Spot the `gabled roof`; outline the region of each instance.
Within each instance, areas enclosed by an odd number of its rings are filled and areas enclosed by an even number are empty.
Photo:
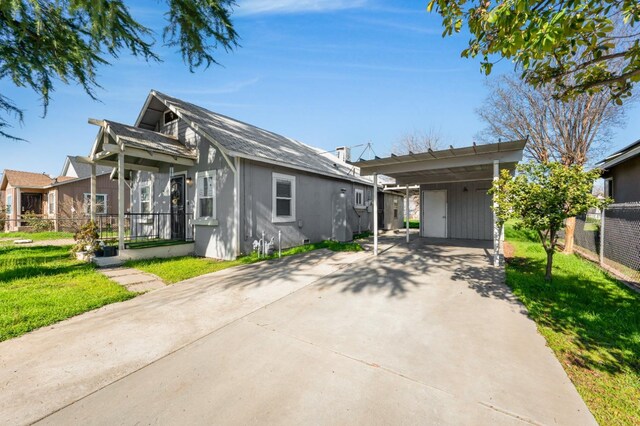
[[[175,113],[197,132],[223,150],[227,155],[286,166],[325,175],[369,183],[367,179],[362,178],[354,173],[354,167],[341,161],[337,157],[298,141],[216,113],[196,105],[164,94],[156,91],[151,91],[146,107],[154,97]],[[157,112],[146,117],[147,112],[143,109],[136,124],[142,127],[151,128],[159,116]]]
[[[604,170],[606,170],[614,166],[627,160],[635,157],[640,155],[640,139],[625,147],[620,150],[615,152],[604,159],[597,164],[597,166]]]
[[[62,182],[61,177],[82,178],[91,177],[91,165],[79,160],[78,156],[67,156],[65,160],[61,174],[58,178],[58,182]],[[108,166],[96,165],[96,175],[106,174],[111,172],[112,168]]]
[[[21,188],[44,188],[52,183],[52,178],[43,173],[36,173],[12,170],[5,169],[0,189],[5,190],[8,183],[14,187]]]
[[[176,137],[138,127],[107,120],[103,120],[95,123],[100,125],[101,129],[92,150],[92,156],[94,156],[99,152],[110,152],[104,150],[104,139],[102,136],[105,132],[111,138],[112,142],[120,146],[121,149],[131,148],[163,154],[174,157],[178,157],[190,159],[196,159],[197,155],[195,151],[181,143]]]

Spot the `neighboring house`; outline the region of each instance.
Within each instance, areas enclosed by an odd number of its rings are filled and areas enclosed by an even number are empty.
[[[610,155],[599,163],[597,166],[603,170],[605,196],[613,198],[616,203],[640,202],[640,174],[640,139],[630,145]]]
[[[131,236],[157,233],[158,237],[194,240],[196,255],[227,259],[252,251],[254,242],[264,235],[267,240],[281,238],[283,248],[329,239],[348,241],[356,233],[372,229],[372,181],[359,176],[358,170],[346,162],[345,151],[340,152],[341,158],[297,141],[215,113],[196,105],[153,91],[149,95],[134,126],[107,121],[90,120],[101,127],[89,159],[98,164],[123,165],[126,177],[132,172],[132,210],[138,219],[131,229]],[[384,205],[390,211],[382,213],[387,227],[398,227],[404,216],[402,196],[386,193]],[[156,232],[160,228],[166,228],[166,232]]]
[[[2,193],[3,203],[6,207],[4,231],[15,231],[29,227],[24,215],[31,213],[40,218],[50,220],[54,229],[73,229],[88,218],[89,210],[90,178],[75,157],[67,157],[62,175],[55,179],[43,173],[35,173],[11,170],[5,170],[0,186]],[[96,178],[97,196],[96,210],[99,214],[106,215],[117,212],[117,185],[109,178],[110,168],[100,167]],[[129,203],[128,190],[125,200],[128,209]],[[86,164],[89,174],[92,166]]]

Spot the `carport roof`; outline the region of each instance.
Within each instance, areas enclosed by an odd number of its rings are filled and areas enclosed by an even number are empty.
[[[353,165],[360,168],[361,176],[371,175],[375,173],[386,175],[395,179],[397,185],[458,182],[480,180],[489,180],[493,178],[493,165],[495,160],[499,161],[500,168],[513,170],[515,166],[522,158],[526,140],[513,141],[479,145],[473,144],[472,146],[434,151],[430,150],[422,153],[412,153],[400,156],[393,155],[389,157],[355,162]]]

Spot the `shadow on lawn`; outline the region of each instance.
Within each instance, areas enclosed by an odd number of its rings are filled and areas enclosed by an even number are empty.
[[[0,282],[8,282],[24,278],[53,276],[56,275],[72,273],[72,272],[85,271],[93,268],[90,264],[77,262],[79,263],[58,263],[54,264],[48,263],[33,265],[25,265],[17,266],[0,270]]]
[[[583,368],[614,373],[631,370],[640,375],[640,296],[593,266],[584,262],[584,269],[573,270],[565,265],[558,257],[564,255],[555,254],[553,280],[549,283],[544,280],[545,259],[514,257],[507,262],[507,282],[517,296],[524,300],[531,317],[541,325],[564,335],[580,349],[567,359],[573,364]]]

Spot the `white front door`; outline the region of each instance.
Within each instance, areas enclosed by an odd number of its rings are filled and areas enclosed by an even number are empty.
[[[447,238],[447,190],[424,190],[422,198],[422,234],[424,237]]]

